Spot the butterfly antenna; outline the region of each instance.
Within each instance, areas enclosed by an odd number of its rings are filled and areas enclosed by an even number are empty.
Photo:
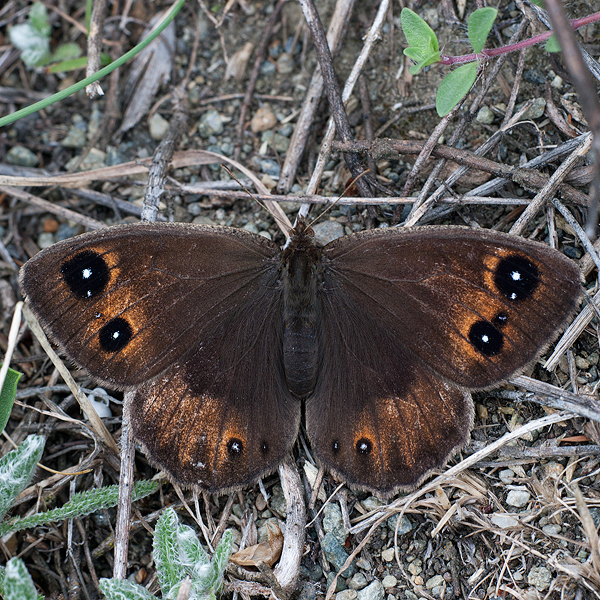
[[[367,169],[349,182],[341,195],[334,201],[315,218],[310,222],[309,227],[312,227],[313,224],[319,220],[329,211],[340,201],[344,198],[355,183],[370,172],[370,169]]]
[[[288,224],[286,223],[276,215],[268,209],[268,207],[251,192],[235,175],[225,164],[220,164],[220,167],[228,173],[239,185],[246,193],[246,194],[275,219],[282,228],[287,231],[289,228]]]

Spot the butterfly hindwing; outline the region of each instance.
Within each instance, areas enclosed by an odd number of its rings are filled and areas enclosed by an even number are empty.
[[[377,318],[377,314],[366,315],[352,300],[330,287],[322,297],[322,354],[321,373],[315,391],[306,404],[306,426],[315,454],[326,467],[351,484],[387,495],[398,489],[411,489],[431,470],[444,464],[451,453],[466,443],[472,422],[473,405],[469,394],[441,381],[406,351]]]
[[[209,331],[205,331],[200,345],[182,361],[177,363],[156,381],[137,390],[130,408],[132,425],[136,439],[142,443],[151,461],[163,468],[179,483],[199,486],[209,491],[222,491],[246,484],[275,469],[289,451],[296,437],[299,424],[301,404],[288,391],[283,370],[281,335],[281,298],[271,286],[266,286],[263,291],[250,297],[227,317],[219,319]]]

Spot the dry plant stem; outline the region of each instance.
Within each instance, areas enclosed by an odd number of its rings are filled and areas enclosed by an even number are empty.
[[[588,217],[587,230],[588,236],[594,240],[597,235],[598,206],[600,191],[600,105],[595,86],[589,71],[585,64],[576,42],[575,33],[572,29],[566,15],[563,4],[560,0],[546,0],[545,7],[562,50],[567,68],[573,80],[585,116],[593,136],[592,157],[596,172],[594,179],[595,183],[592,187],[595,196],[590,198],[590,209]]]
[[[500,129],[501,130],[507,128],[513,114],[517,99],[519,89],[523,74],[525,64],[526,50],[522,49],[519,53],[519,58],[513,86],[512,85],[511,93]]]
[[[558,168],[552,175],[544,187],[539,191],[525,210],[520,216],[510,229],[510,233],[516,235],[520,235],[525,229],[528,224],[534,217],[546,201],[555,194],[565,177],[572,169],[587,153],[591,147],[593,141],[591,135],[583,136],[582,143],[579,148],[572,153]]]
[[[175,600],[188,600],[190,595],[191,589],[191,579],[188,575],[183,581],[180,586]]]
[[[510,467],[510,465],[535,462],[539,460],[544,460],[575,457],[580,458],[587,456],[593,456],[600,455],[600,445],[590,445],[539,447],[506,447],[499,450],[498,456],[506,460],[483,461],[477,464],[478,468],[489,468]]]
[[[267,54],[267,50],[273,28],[279,16],[281,9],[287,0],[279,0],[274,8],[265,26],[260,45],[257,50],[252,72],[246,88],[246,92],[241,106],[238,126],[237,137],[234,152],[234,159],[238,161],[242,145],[247,113],[253,96],[261,67]]]
[[[141,222],[156,222],[160,198],[164,192],[164,186],[168,170],[176,148],[183,133],[187,122],[188,110],[188,104],[186,98],[184,85],[180,85],[172,92],[175,103],[174,113],[170,123],[168,131],[154,152],[152,165],[148,175],[148,181],[144,197],[141,215]]]
[[[131,499],[134,482],[133,471],[135,452],[133,437],[129,419],[128,407],[132,400],[135,392],[126,392],[125,397],[122,423],[121,446],[121,465],[119,481],[119,497],[115,529],[113,577],[117,579],[125,579],[127,567],[128,544],[130,532]]]
[[[547,165],[551,163],[562,156],[570,153],[578,148],[583,135],[563,143],[556,147],[532,159],[520,167],[529,171]],[[470,194],[474,196],[486,196],[498,191],[507,183],[508,179],[495,178],[472,190]],[[587,196],[579,192],[582,198],[586,198],[587,203]]]
[[[318,66],[313,75],[304,100],[301,111],[297,118],[294,130],[281,172],[277,188],[279,193],[286,194],[291,188],[294,182],[299,164],[304,153],[309,135],[311,130],[324,88],[324,79]],[[332,56],[336,56],[340,49],[344,31],[356,0],[337,0],[336,5],[328,29],[327,40]]]
[[[502,164],[480,156],[472,152],[455,148],[445,145],[434,145],[429,155],[453,161],[460,165],[478,169],[511,180],[529,190],[535,192],[547,185],[549,180],[548,176],[528,168],[519,168]],[[400,154],[416,154],[422,151],[424,143],[420,141],[381,138],[371,143],[364,141],[359,141],[346,144],[335,142],[332,147],[350,151],[371,153],[375,159],[382,157],[396,157]],[[587,205],[587,196],[567,184],[561,184],[559,189],[563,198],[583,206]],[[579,144],[575,144],[575,150],[588,138],[581,136]],[[433,196],[438,200],[437,191]],[[385,202],[392,201],[386,198]]]
[[[9,333],[7,347],[2,366],[0,370],[0,390],[3,389],[10,362],[16,346],[19,331],[21,322],[21,316],[24,302],[20,301],[15,304],[12,321]]]
[[[319,15],[312,0],[299,0],[306,21],[311,32],[318,58],[318,62],[322,73],[330,107],[336,126],[338,134],[343,141],[352,141],[353,137],[352,131],[345,111],[344,102],[337,77],[333,65],[333,61]],[[356,155],[346,154],[345,158],[346,164],[353,178],[359,177],[365,170],[361,160]],[[371,195],[372,191],[368,175],[357,180],[355,184],[361,195]]]
[[[399,498],[386,506],[379,509],[372,515],[352,528],[349,533],[357,534],[368,528],[370,529],[342,566],[337,573],[327,591],[326,600],[330,600],[335,590],[338,576],[354,561],[355,557],[359,554],[380,525],[393,514],[399,514],[399,519],[401,519],[407,508],[419,498],[454,479],[462,472],[496,451],[509,442],[530,432],[571,418],[575,415],[568,413],[560,413],[541,418],[524,425],[520,428],[506,434],[495,442],[468,457],[442,474],[409,495]]]
[[[97,414],[93,406],[85,394],[82,393],[79,387],[62,361],[54,351],[48,340],[27,305],[25,305],[23,311],[24,317],[32,331],[49,357],[76,399],[85,415],[87,416],[94,431],[107,447],[111,449],[117,454],[119,454],[119,450],[114,440],[104,424]]]
[[[93,5],[87,42],[87,56],[86,77],[90,76],[101,69],[101,60],[102,38],[107,8],[107,4],[106,0],[95,0]],[[102,96],[103,92],[99,82],[94,82],[86,87],[86,92],[91,99]]]
[[[306,513],[301,479],[295,466],[289,457],[278,467],[287,508],[286,523],[284,534],[284,545],[279,562],[274,570],[275,577],[285,592],[289,593],[295,587],[300,570],[300,563],[304,548],[304,541],[306,521]]]
[[[567,123],[566,119],[561,114],[552,97],[552,89],[549,83],[545,83],[545,89],[546,113],[556,127],[566,136],[570,138],[574,138],[578,136],[577,131]]]
[[[15,187],[6,186],[0,185],[0,192],[16,198],[41,209],[57,215],[67,220],[72,220],[90,229],[94,230],[103,228],[106,226],[99,221],[85,216],[66,208],[33,195]]]
[[[345,102],[350,98],[357,80],[367,59],[376,41],[380,39],[381,31],[389,8],[390,0],[381,0],[377,14],[367,35],[362,50],[353,67],[344,87],[342,95],[342,101]],[[322,142],[320,153],[307,188],[307,194],[314,194],[319,186],[320,181],[331,151],[331,147],[335,134],[335,122],[330,118],[327,130]],[[301,213],[307,212],[307,209],[302,208]]]
[[[571,213],[560,201],[553,197],[552,204],[562,215],[575,232],[578,238],[586,250],[587,254],[593,261],[599,273],[600,273],[600,259],[596,250],[586,233],[575,219]]]
[[[563,390],[551,384],[542,382],[526,376],[522,375],[511,378],[509,381],[516,386],[520,387],[534,394],[533,396],[526,396],[523,400],[532,401],[538,404],[562,410],[568,411],[589,419],[600,422],[600,402],[594,397],[581,394],[577,394]]]
[[[457,113],[461,110],[464,100],[463,99],[453,108],[451,112],[441,119],[425,143],[408,176],[402,191],[402,195],[409,195],[420,172],[428,160],[439,139]],[[424,201],[421,197],[423,191],[428,189],[428,186],[424,186],[424,189],[419,196],[419,199],[415,202],[407,219],[406,226],[413,224],[419,219],[418,214],[424,214],[423,210],[418,213],[419,210]],[[433,172],[438,176],[445,163],[441,160],[436,166]]]
[[[600,310],[600,291],[595,294],[592,300],[595,309],[588,304],[584,307],[564,333],[556,345],[553,352],[546,362],[544,366],[549,372],[555,369],[561,357],[566,351],[579,337],[583,331],[597,314],[597,311]]]
[[[86,188],[78,189],[58,188],[69,194],[112,209],[116,214],[123,213],[135,216],[139,218],[142,212],[142,207],[120,199],[107,194]],[[157,221],[161,220],[161,215],[157,215]],[[165,220],[163,216],[162,220]]]
[[[481,105],[488,91],[507,59],[507,55],[503,55],[498,60],[494,62],[490,71],[485,77],[481,89],[471,104],[470,108],[463,117],[454,131],[448,145],[454,147],[461,138],[467,126],[475,116]],[[435,202],[439,196],[446,191],[446,186],[440,186],[435,193],[425,200],[429,190],[441,172],[445,162],[440,161],[434,168],[428,178],[419,194],[418,200],[405,223],[405,226],[416,224],[425,214]],[[508,43],[514,43],[521,38],[527,26],[525,19],[519,26]],[[414,166],[408,177],[414,176],[415,172]],[[437,138],[432,135],[430,139],[437,141]]]
[[[595,568],[596,572],[600,574],[600,548],[598,532],[594,520],[586,503],[583,495],[578,485],[574,481],[570,486],[573,492],[575,498],[577,509],[585,533],[588,539],[591,554],[592,562]]]

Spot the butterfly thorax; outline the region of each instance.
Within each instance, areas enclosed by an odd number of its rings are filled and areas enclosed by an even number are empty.
[[[305,398],[314,390],[318,369],[318,325],[319,321],[317,295],[317,279],[322,250],[316,246],[312,230],[301,221],[291,233],[290,240],[281,257],[282,276],[284,295],[284,309],[283,313],[284,327],[284,368],[289,389],[297,398]]]

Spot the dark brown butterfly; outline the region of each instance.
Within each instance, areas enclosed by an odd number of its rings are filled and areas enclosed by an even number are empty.
[[[321,248],[314,243],[312,230],[300,221],[284,250],[260,236],[232,228],[171,224],[125,225],[87,234],[57,244],[39,253],[21,269],[21,287],[40,323],[69,356],[105,386],[136,391],[130,409],[134,433],[152,462],[163,468],[179,483],[218,492],[247,484],[275,469],[290,450],[296,438],[304,402],[306,427],[315,455],[325,467],[351,484],[383,495],[413,487],[467,441],[474,408],[468,391],[492,387],[532,362],[571,314],[581,293],[578,267],[545,245],[495,232],[453,227],[372,230],[343,237]]]

